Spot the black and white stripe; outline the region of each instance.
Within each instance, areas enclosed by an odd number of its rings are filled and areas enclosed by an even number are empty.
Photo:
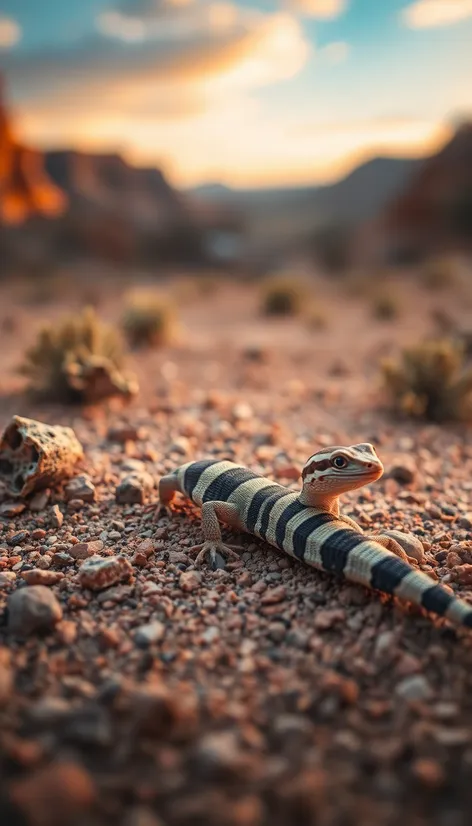
[[[208,501],[232,502],[237,506],[241,522],[250,533],[314,567],[343,576],[352,581],[414,603],[440,616],[444,616],[453,622],[472,628],[472,606],[457,598],[440,585],[436,584],[425,574],[414,569],[402,560],[386,551],[374,541],[365,539],[363,533],[346,527],[346,523],[327,512],[301,505],[298,494],[235,463],[213,459],[187,463],[176,471],[182,491],[199,506]]]

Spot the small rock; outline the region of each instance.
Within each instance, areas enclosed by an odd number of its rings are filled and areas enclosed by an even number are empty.
[[[64,516],[61,511],[58,505],[56,504],[51,507],[51,522],[54,527],[59,528],[63,525]]]
[[[445,777],[443,768],[436,760],[424,757],[416,759],[412,765],[412,772],[417,779],[425,786],[432,788],[436,788],[443,785]]]
[[[27,635],[37,630],[46,630],[51,628],[62,619],[62,607],[51,590],[43,585],[34,585],[16,590],[8,599],[8,628],[13,634]]]
[[[181,589],[185,592],[192,592],[196,590],[200,587],[202,579],[200,573],[196,571],[192,570],[183,572],[180,576],[179,583]]]
[[[275,477],[279,479],[287,479],[296,481],[300,478],[301,472],[299,467],[291,464],[283,464],[275,468],[274,473]]]
[[[23,502],[13,502],[0,505],[0,516],[2,517],[11,518],[21,514],[25,510],[26,506]]]
[[[96,498],[96,492],[95,487],[90,478],[85,474],[76,477],[69,481],[66,486],[64,492],[66,501],[77,500],[89,503],[94,502]]]
[[[396,685],[395,692],[397,695],[409,701],[423,701],[431,699],[433,696],[433,691],[426,678],[421,675],[415,675],[406,678]]]
[[[269,605],[276,604],[282,601],[286,598],[286,588],[282,585],[277,587],[269,589],[262,595],[261,600],[261,604],[265,605]]]
[[[116,556],[102,557],[95,555],[86,560],[82,565],[79,571],[79,580],[82,587],[95,591],[102,590],[121,582],[129,580],[133,572],[130,562],[123,556]]]
[[[138,428],[129,423],[123,423],[116,425],[109,428],[107,435],[108,440],[123,444],[128,441],[137,441],[140,437],[140,432]]]
[[[458,520],[458,526],[467,530],[472,530],[472,512],[467,512],[467,513],[461,516]]]
[[[397,541],[409,557],[413,558],[420,563],[424,562],[424,548],[419,538],[413,534],[395,530],[386,530],[382,532],[391,537]]]
[[[30,826],[59,826],[63,824],[81,821],[88,822],[88,815],[96,798],[96,789],[90,774],[78,763],[53,761],[46,766],[12,781],[9,790],[10,799],[22,814],[22,820]]]
[[[134,636],[134,640],[137,646],[141,648],[145,648],[153,644],[162,640],[165,634],[165,627],[163,623],[158,621],[155,621],[148,624],[140,626],[136,631]]]
[[[240,402],[235,405],[232,409],[232,413],[233,419],[242,421],[251,419],[254,414],[252,408],[248,404],[244,402]]]
[[[149,474],[143,472],[141,473],[132,473],[125,477],[116,488],[116,500],[118,504],[143,504],[146,493],[152,490],[154,486],[154,482],[153,477]]]
[[[272,641],[277,642],[281,642],[285,638],[287,630],[285,626],[282,622],[274,621],[269,624],[268,629],[268,635]]]
[[[38,568],[35,568],[21,572],[21,575],[28,585],[32,586],[37,585],[41,585],[48,586],[53,585],[60,581],[65,576],[62,572],[47,570],[43,570]]]
[[[40,491],[33,496],[29,503],[29,507],[31,511],[35,512],[39,512],[45,509],[48,503],[50,495],[50,489],[46,489],[41,491]]]
[[[86,559],[95,554],[97,550],[92,547],[93,543],[83,542],[85,543],[78,543],[70,547],[68,551],[69,555],[74,559]]]
[[[13,571],[2,571],[0,574],[0,587],[10,585],[16,578],[16,573]]]
[[[452,572],[455,581],[462,585],[472,585],[472,564],[461,564],[454,568]]]
[[[74,562],[73,557],[69,553],[63,552],[57,552],[53,554],[52,561],[53,564],[58,567],[66,567]]]
[[[397,458],[390,467],[388,475],[389,477],[402,484],[410,484],[416,479],[417,467],[415,460],[411,457],[406,455]]]
[[[313,625],[316,630],[327,630],[339,623],[344,621],[346,617],[346,612],[342,609],[326,609],[324,610],[318,610],[315,615]]]
[[[0,650],[0,709],[10,698],[13,690],[14,682],[14,677],[13,670],[11,666],[11,656],[8,649],[2,647]]]

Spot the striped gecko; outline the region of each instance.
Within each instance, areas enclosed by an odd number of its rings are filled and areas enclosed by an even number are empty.
[[[218,554],[229,559],[239,558],[236,551],[244,549],[238,546],[223,544],[219,522],[261,538],[285,553],[321,570],[341,575],[352,581],[408,601],[460,625],[472,627],[472,606],[456,597],[423,573],[411,567],[401,543],[384,534],[365,534],[357,523],[339,512],[339,495],[373,482],[382,476],[384,468],[373,446],[368,443],[346,446],[325,447],[310,457],[302,469],[302,491],[295,492],[234,462],[209,459],[186,463],[159,481],[159,513],[171,514],[169,505],[176,492],[180,492],[201,507],[204,542],[189,550],[198,552],[196,565],[208,558],[213,568],[218,566]]]

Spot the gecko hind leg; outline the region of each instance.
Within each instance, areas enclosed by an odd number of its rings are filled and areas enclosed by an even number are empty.
[[[153,521],[156,521],[163,516],[172,517],[172,511],[170,507],[170,503],[177,492],[181,492],[180,484],[176,474],[169,474],[162,477],[159,481],[159,485],[158,489],[159,493],[159,501],[154,516]]]
[[[376,542],[389,551],[408,563],[408,556],[400,542],[389,536],[384,534],[366,534],[365,538]]]
[[[237,551],[244,550],[243,546],[223,544],[219,519],[232,527],[241,529],[238,510],[235,504],[224,502],[215,502],[209,501],[202,504],[202,526],[204,542],[191,548],[190,552],[199,552],[195,561],[195,565],[200,565],[208,559],[213,570],[219,567],[224,567],[225,559],[240,560]]]

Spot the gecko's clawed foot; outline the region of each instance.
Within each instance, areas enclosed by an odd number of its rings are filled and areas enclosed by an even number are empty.
[[[195,562],[196,565],[202,565],[208,559],[213,570],[220,568],[224,568],[226,560],[241,560],[237,551],[244,551],[243,547],[234,545],[230,546],[218,541],[205,541],[204,543],[194,546],[189,549],[189,553],[198,552]]]
[[[169,519],[172,518],[173,514],[172,510],[169,505],[164,505],[166,504],[159,503],[156,508],[153,518],[153,522],[159,521],[162,517],[167,516]]]

